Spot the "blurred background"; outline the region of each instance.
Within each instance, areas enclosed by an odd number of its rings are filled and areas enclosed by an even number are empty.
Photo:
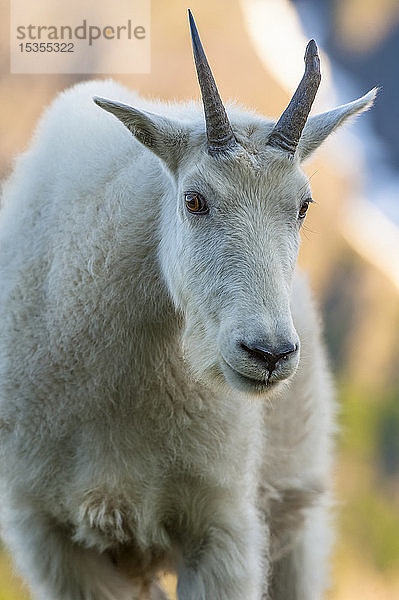
[[[319,112],[354,99],[375,86],[381,87],[374,109],[344,130],[334,135],[307,165],[315,201],[304,226],[300,263],[307,272],[324,319],[326,340],[337,391],[339,425],[335,474],[337,503],[334,515],[337,537],[332,566],[332,584],[328,600],[393,600],[399,597],[399,142],[399,81],[397,69],[399,46],[399,0],[192,0],[189,7],[193,10],[222,98],[237,98],[239,102],[269,116],[279,117],[303,73],[303,55],[306,41],[314,36],[321,50],[323,79],[314,110]],[[1,51],[0,174],[2,180],[12,169],[13,157],[26,148],[42,110],[57,93],[75,82],[96,77],[113,77],[112,73],[101,75],[11,75],[9,63],[9,2],[0,0]],[[167,99],[199,98],[187,22],[187,0],[151,0],[151,72],[146,75],[115,75],[116,79],[146,96]],[[0,554],[0,600],[24,600],[29,597],[4,552]],[[113,0],[113,4],[126,4],[127,0]],[[53,12],[58,2],[49,0]]]

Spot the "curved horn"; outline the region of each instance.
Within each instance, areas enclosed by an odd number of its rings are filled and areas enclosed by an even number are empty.
[[[288,153],[293,155],[296,149],[309,114],[317,91],[321,80],[320,67],[320,63],[316,44],[314,40],[310,40],[306,47],[305,56],[305,72],[289,104],[276,124],[272,132],[268,141],[268,145],[278,148]]]
[[[211,155],[233,147],[237,144],[225,110],[217,89],[213,76],[204,52],[193,17],[191,11],[188,10],[194,57],[199,83],[201,90],[205,116],[208,145],[208,150]]]

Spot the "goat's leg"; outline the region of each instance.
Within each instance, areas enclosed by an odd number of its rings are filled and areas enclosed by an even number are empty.
[[[328,519],[325,508],[321,506],[315,506],[307,511],[307,515],[302,529],[287,552],[272,563],[270,580],[268,586],[268,590],[264,590],[263,599],[268,600],[322,600],[328,581],[328,558],[331,545],[331,533],[328,526]]]
[[[107,555],[99,553],[92,549],[87,549],[73,542],[68,534],[36,507],[14,503],[12,506],[3,507],[3,532],[5,540],[13,554],[18,568],[30,585],[34,598],[41,600],[140,600],[140,590],[121,573],[116,569]]]
[[[235,515],[234,521],[227,523],[223,520],[217,521],[205,528],[202,536],[185,545],[178,571],[177,595],[179,600],[243,600],[260,600],[263,564],[263,555],[262,546],[265,540],[260,522],[253,513],[252,518],[247,518],[242,515]]]

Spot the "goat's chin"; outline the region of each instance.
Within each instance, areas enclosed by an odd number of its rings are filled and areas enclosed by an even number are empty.
[[[227,395],[227,396],[233,392],[239,392],[245,396],[259,397],[272,396],[274,391],[279,391],[289,380],[279,380],[255,379],[245,376],[234,369],[220,357],[217,358],[205,353],[201,356],[196,353],[195,357],[190,353],[184,355],[184,360],[187,372],[192,380],[203,387],[219,391]]]
[[[199,333],[204,334],[199,327],[193,336],[193,329],[189,332],[185,331],[182,339],[183,343],[183,359],[186,370],[191,380],[204,387],[228,394],[237,391],[247,396],[270,396],[272,391],[278,391],[285,382],[278,378],[266,379],[257,379],[244,375],[236,370],[227,363],[219,353],[213,353],[212,349],[215,345],[213,340],[206,339],[205,335],[198,335]]]
[[[269,381],[265,379],[255,379],[245,376],[234,369],[223,360],[222,359],[221,368],[225,381],[228,385],[234,389],[243,393],[258,396],[268,394],[271,390],[275,390],[279,387],[280,381]]]

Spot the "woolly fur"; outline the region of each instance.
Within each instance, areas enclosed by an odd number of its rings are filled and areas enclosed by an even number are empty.
[[[166,598],[156,581],[162,569],[177,571],[179,600],[317,600],[325,589],[330,536],[327,513],[334,407],[317,319],[305,280],[294,270],[299,244],[298,209],[310,192],[297,160],[289,161],[265,145],[273,123],[232,105],[228,112],[241,149],[222,159],[207,156],[202,109],[195,104],[150,103],[110,81],[83,83],[60,95],[45,112],[29,149],[17,159],[14,172],[4,187],[0,226],[0,358],[1,521],[4,539],[37,600],[130,600]],[[153,152],[137,141],[127,128],[92,102],[95,94],[164,116]],[[299,338],[301,354],[280,370],[274,386],[265,386],[264,369],[238,344],[261,338],[273,344]],[[185,190],[197,190],[209,200],[210,214],[201,217],[186,212],[183,195]],[[336,125],[330,116],[331,124],[306,133],[310,152]]]

